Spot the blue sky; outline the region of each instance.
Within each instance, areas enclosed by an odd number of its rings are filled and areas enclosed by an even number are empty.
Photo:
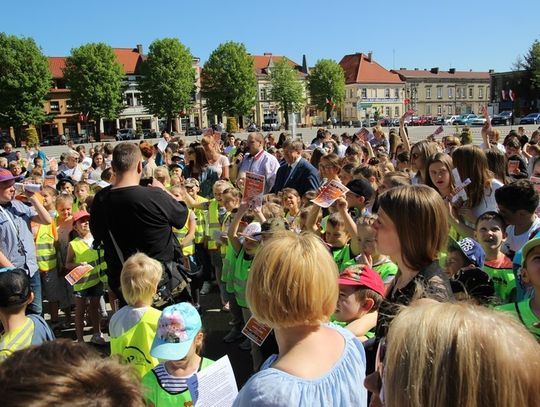
[[[494,69],[498,72],[510,70],[517,57],[526,53],[534,40],[540,38],[538,19],[540,8],[539,0],[483,0],[469,1],[459,0],[435,2],[426,0],[384,1],[341,0],[329,1],[272,0],[262,1],[230,0],[226,1],[152,0],[116,0],[66,1],[21,0],[3,2],[1,31],[14,35],[33,37],[47,56],[63,56],[69,54],[70,49],[85,43],[103,41],[114,47],[134,47],[140,43],[146,51],[154,38],[177,37],[197,56],[204,62],[216,46],[228,40],[243,42],[251,54],[271,53],[278,55],[285,55],[299,63],[305,53],[311,67],[320,58],[330,58],[339,61],[344,54],[373,51],[373,58],[387,69],[405,67],[409,69],[439,67],[444,70],[453,67],[459,70],[483,70]]]

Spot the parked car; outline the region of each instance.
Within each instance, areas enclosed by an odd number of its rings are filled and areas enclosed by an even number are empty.
[[[420,117],[415,116],[413,117],[412,117],[410,122],[409,125],[414,126],[421,126],[430,124],[429,120],[427,116],[418,116]]]
[[[379,124],[382,126],[391,127],[399,126],[399,118],[384,118],[379,120]]]
[[[255,124],[254,123],[250,123],[247,128],[247,132],[255,132],[259,131],[259,130]]]
[[[469,122],[477,117],[477,115],[473,114],[464,114],[460,116],[458,117],[460,118],[455,119],[453,123],[451,124],[456,125],[469,125]]]
[[[539,124],[540,122],[540,113],[536,112],[538,113],[531,113],[521,119],[519,124]]]
[[[70,136],[70,140],[75,144],[80,144],[89,142],[88,141],[88,139],[86,135],[79,135],[78,134]]]
[[[202,130],[198,127],[189,127],[186,131],[186,136],[191,136],[202,135]]]
[[[370,118],[362,121],[362,126],[365,127],[372,127],[377,125],[377,120],[373,119],[374,118]]]
[[[143,131],[143,138],[146,139],[150,139],[159,138],[159,134],[154,130],[150,129],[146,129],[144,130]]]
[[[265,119],[264,123],[262,125],[262,130],[265,131],[276,131],[280,129],[280,125],[277,119]]]
[[[444,124],[446,125],[450,125],[454,124],[454,121],[458,119],[461,116],[457,115],[453,115],[446,118],[445,117]]]
[[[118,130],[116,137],[117,142],[118,141],[129,140],[134,140],[136,137],[136,133],[134,129],[128,128],[124,128],[126,129],[122,129]]]
[[[512,115],[513,115],[512,111],[503,111],[498,114],[493,116],[491,120],[491,124],[494,125],[510,125],[512,121]]]
[[[477,116],[477,117],[470,120],[469,119],[468,125],[473,126],[482,126],[486,123],[486,119],[482,116]]]

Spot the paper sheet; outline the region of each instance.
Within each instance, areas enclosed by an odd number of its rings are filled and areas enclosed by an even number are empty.
[[[162,137],[158,143],[157,147],[159,151],[164,152],[168,145],[168,142],[164,139]]]
[[[198,407],[231,407],[238,393],[236,381],[229,358],[225,355],[211,365],[189,378],[187,384],[195,406]]]
[[[346,194],[350,190],[336,180],[332,180],[324,185],[315,199],[311,200],[315,204],[324,208],[328,208],[330,206],[339,198]]]

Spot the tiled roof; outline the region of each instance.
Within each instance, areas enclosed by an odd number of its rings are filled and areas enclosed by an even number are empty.
[[[450,73],[449,71],[444,71],[440,70],[436,73],[429,70],[393,70],[398,74],[404,77],[425,78],[433,79],[437,78],[448,79],[456,78],[465,79],[483,79],[490,80],[490,72],[482,72],[460,71],[454,71],[454,73]]]
[[[284,58],[284,56],[277,55],[273,55],[269,53],[264,55],[249,55],[254,62],[254,67],[257,75],[268,75],[267,69],[271,61],[274,63]],[[291,66],[296,69],[300,72],[301,66],[296,63],[285,56]]]
[[[130,48],[113,48],[113,49],[118,61],[122,66],[126,74],[129,75],[139,73],[142,60],[142,56],[138,53],[137,48],[132,49]],[[63,68],[65,67],[66,57],[48,57],[49,67],[52,74],[53,78],[63,78]]]
[[[393,83],[398,84],[403,82],[397,74],[389,71],[373,60],[370,61],[368,56],[362,53],[358,53],[344,56],[339,64],[340,64],[344,71],[346,84],[361,83]]]

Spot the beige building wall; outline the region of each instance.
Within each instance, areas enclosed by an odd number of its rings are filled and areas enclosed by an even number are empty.
[[[404,113],[404,100],[405,90],[403,84],[360,84],[348,84],[345,86],[346,90],[342,114],[343,122],[365,119],[369,115],[372,119],[377,110],[380,117],[388,117],[392,118],[399,117]]]

